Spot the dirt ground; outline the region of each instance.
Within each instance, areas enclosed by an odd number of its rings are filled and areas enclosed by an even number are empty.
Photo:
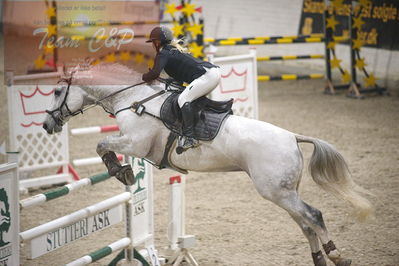
[[[354,180],[376,196],[368,198],[375,204],[376,218],[365,224],[356,223],[351,217],[349,207],[343,202],[324,192],[312,181],[308,172],[304,172],[300,189],[301,198],[322,211],[331,237],[342,251],[344,256],[353,259],[353,265],[399,265],[399,85],[392,89],[390,97],[368,97],[363,100],[350,99],[341,94],[333,96],[322,95],[323,80],[260,83],[259,90],[260,119],[297,133],[323,139],[335,145],[348,161]],[[302,265],[312,265],[309,245],[300,230],[287,213],[270,202],[264,200],[257,194],[249,178],[243,173],[191,173],[187,176],[186,195],[186,233],[196,235],[198,244],[190,251],[201,265],[211,266],[234,265]],[[25,230],[107,198],[123,191],[123,187],[115,180],[109,180],[93,187],[89,187],[67,197],[21,212],[21,231]],[[122,223],[34,260],[27,259],[27,248],[22,246],[21,265],[62,265],[116,240],[125,235]],[[169,191],[168,178],[176,173],[168,170],[155,171],[155,216],[156,246],[161,254],[167,243],[167,207]],[[70,137],[70,158],[81,158],[95,155],[96,144],[104,136]],[[73,128],[84,126],[113,124],[112,120],[105,114],[99,115],[99,108],[71,121],[68,127]],[[8,133],[5,87],[1,92],[1,144]],[[105,171],[102,165],[76,169],[82,177]],[[301,144],[305,159],[305,169],[313,148],[308,144]],[[105,265],[114,256],[109,256],[94,265]],[[32,191],[31,196],[42,191]]]

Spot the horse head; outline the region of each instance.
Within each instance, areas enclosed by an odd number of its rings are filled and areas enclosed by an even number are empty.
[[[133,84],[140,85],[141,81],[141,75],[137,72],[123,65],[114,63],[103,63],[87,68],[78,66],[71,71],[68,78],[62,78],[59,82],[54,91],[53,103],[50,110],[46,110],[47,114],[43,127],[49,134],[61,131],[63,126],[71,117],[83,112],[87,105],[99,105],[106,109],[112,109],[112,106],[106,107],[109,96],[118,88],[126,84]],[[98,86],[101,84],[111,84],[114,86]]]
[[[46,110],[47,114],[43,123],[43,127],[47,132],[49,134],[57,133],[62,131],[62,127],[71,117],[83,112],[84,106],[88,104],[88,94],[80,87],[72,84],[72,77],[70,78],[64,78],[59,81],[57,86],[55,87],[53,96],[52,103],[50,110]]]

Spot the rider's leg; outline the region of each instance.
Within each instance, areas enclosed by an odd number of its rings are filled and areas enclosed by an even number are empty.
[[[178,104],[181,109],[185,103],[194,101],[194,100],[211,92],[219,84],[221,75],[219,68],[204,68],[208,71],[198,78],[192,81],[181,94],[178,99]]]
[[[181,108],[183,121],[183,135],[188,137],[190,138],[194,138],[194,122],[195,118],[194,115],[194,111],[192,110],[192,106],[190,102],[186,102]]]
[[[207,94],[213,90],[219,83],[220,79],[220,73],[219,68],[206,68],[207,72],[203,75],[191,82],[178,98],[178,104],[182,111],[183,123],[183,135],[187,137],[178,145],[184,149],[198,146],[199,142],[194,139],[194,113],[192,109],[191,102],[198,98]]]

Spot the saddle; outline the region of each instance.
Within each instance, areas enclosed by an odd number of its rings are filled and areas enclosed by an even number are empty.
[[[226,101],[214,101],[204,96],[192,102],[195,113],[195,124],[194,135],[196,139],[206,141],[212,140],[216,137],[223,122],[229,115],[233,113],[231,108],[233,103],[233,99]],[[182,136],[182,117],[180,108],[178,104],[178,96],[181,94],[177,92],[172,92],[170,96],[166,99],[161,108],[160,115],[162,121],[167,128],[177,135]]]

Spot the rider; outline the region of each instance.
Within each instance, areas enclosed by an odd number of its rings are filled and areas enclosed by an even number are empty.
[[[142,79],[148,83],[158,78],[163,69],[170,77],[181,83],[185,82],[189,84],[178,98],[178,104],[182,112],[183,124],[183,133],[184,137],[180,137],[179,146],[185,150],[190,148],[199,146],[199,141],[194,138],[194,114],[191,103],[196,99],[209,93],[218,85],[221,77],[219,67],[205,61],[193,57],[180,46],[177,41],[173,41],[173,33],[166,27],[156,27],[151,31],[149,40],[146,42],[152,42],[153,46],[157,53],[155,58],[154,67],[142,76]]]

